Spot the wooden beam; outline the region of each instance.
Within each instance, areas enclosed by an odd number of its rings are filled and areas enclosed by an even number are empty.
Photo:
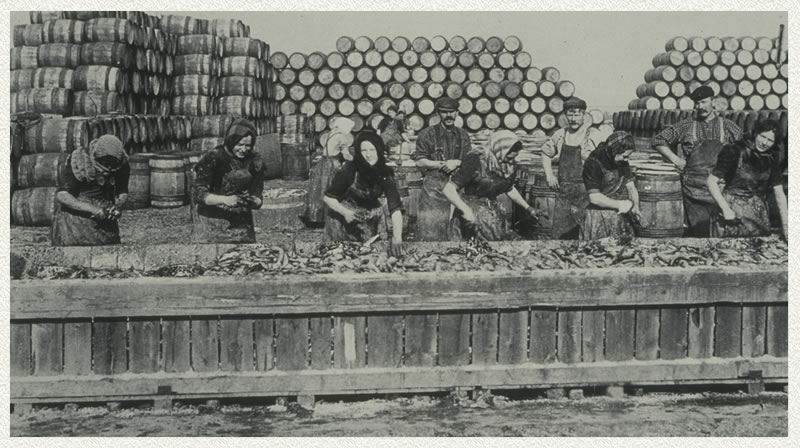
[[[75,376],[11,378],[10,400],[52,400],[75,401],[79,398],[124,396],[133,399],[157,395],[158,386],[170,385],[174,397],[210,396],[225,397],[261,395],[270,396],[309,394],[317,395],[363,393],[380,393],[385,391],[446,390],[456,387],[510,388],[515,387],[535,388],[566,387],[618,384],[678,384],[685,381],[696,383],[739,380],[752,370],[760,370],[767,381],[784,381],[788,376],[788,358],[738,359],[729,359],[665,361],[631,361],[623,363],[532,364],[528,363],[510,366],[473,366],[465,367],[330,369],[322,371],[257,372],[173,374],[130,374],[122,376]]]
[[[11,319],[43,319],[170,316],[205,315],[292,314],[392,311],[431,311],[511,308],[537,306],[611,307],[637,305],[676,305],[722,303],[775,303],[788,301],[788,268],[757,269],[731,268],[647,268],[543,271],[504,273],[482,272],[379,274],[327,274],[315,276],[285,276],[250,279],[222,277],[138,279],[31,281],[13,281],[11,287]],[[746,298],[734,293],[746,286],[759,294]]]

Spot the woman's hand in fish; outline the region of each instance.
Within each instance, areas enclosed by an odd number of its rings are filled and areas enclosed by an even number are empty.
[[[406,246],[404,242],[400,241],[396,241],[392,240],[389,250],[389,255],[398,258],[406,254]]]
[[[726,208],[722,210],[722,212],[724,220],[729,221],[733,221],[736,219],[736,215],[734,211],[729,208]]]

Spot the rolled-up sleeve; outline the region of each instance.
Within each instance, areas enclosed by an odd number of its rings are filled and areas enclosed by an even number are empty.
[[[421,132],[416,142],[416,147],[414,152],[410,157],[415,161],[423,159],[433,160],[434,145],[433,136],[434,131],[431,127]]]
[[[678,129],[674,126],[669,126],[661,131],[652,139],[651,144],[653,148],[660,146],[666,146],[671,147],[679,142],[681,135]]]
[[[403,210],[403,206],[397,187],[394,177],[389,177],[384,180],[382,184],[382,188],[387,201],[387,206],[390,213],[399,210]]]
[[[726,135],[725,142],[729,144],[740,140],[743,136],[743,132],[739,126],[732,121],[728,119],[723,119],[723,127],[725,131]]]
[[[559,154],[560,142],[563,138],[563,130],[558,130],[552,135],[547,139],[542,147],[542,153],[546,156],[551,159],[558,159]]]

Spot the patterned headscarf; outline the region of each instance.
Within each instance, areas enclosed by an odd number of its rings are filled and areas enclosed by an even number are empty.
[[[106,178],[120,169],[127,163],[128,157],[124,150],[122,142],[116,137],[112,135],[104,135],[90,142],[88,147],[75,150],[71,155],[70,165],[76,178],[81,182],[90,182],[95,181],[101,185],[105,184]]]
[[[607,158],[613,162],[616,156],[630,150],[635,149],[635,144],[634,137],[630,134],[624,131],[615,131],[606,140],[599,145],[597,149],[603,151]]]
[[[225,133],[224,144],[225,148],[230,152],[232,152],[234,147],[244,138],[248,136],[252,136],[251,143],[251,150],[255,143],[257,133],[253,124],[249,120],[242,118],[236,118],[229,126]]]
[[[469,152],[473,153],[477,153],[483,162],[481,176],[483,176],[489,173],[483,172],[484,168],[492,165],[489,160],[494,159],[494,166],[498,167],[492,171],[503,177],[508,178],[513,174],[513,166],[503,163],[506,156],[510,151],[519,151],[522,147],[519,137],[513,132],[509,130],[502,130],[494,132],[490,136],[486,148],[475,147]]]

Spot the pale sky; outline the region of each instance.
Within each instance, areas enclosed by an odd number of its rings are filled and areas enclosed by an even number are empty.
[[[591,108],[610,110],[625,110],[630,100],[636,98],[635,89],[642,82],[645,71],[652,67],[651,61],[654,55],[663,51],[667,40],[675,36],[730,36],[777,37],[780,24],[787,24],[787,12],[245,12],[159,11],[159,15],[178,14],[207,19],[220,18],[240,19],[250,26],[252,35],[269,43],[272,51],[294,52],[335,51],[335,40],[341,35],[377,37],[383,35],[391,38],[400,35],[413,39],[417,36],[432,37],[439,34],[449,38],[455,35],[484,37],[516,35],[522,40],[524,50],[532,55],[534,65],[540,68],[551,66],[560,69],[562,78],[572,81],[576,87],[576,94],[586,100]],[[28,13],[11,12],[11,26],[29,22]]]

